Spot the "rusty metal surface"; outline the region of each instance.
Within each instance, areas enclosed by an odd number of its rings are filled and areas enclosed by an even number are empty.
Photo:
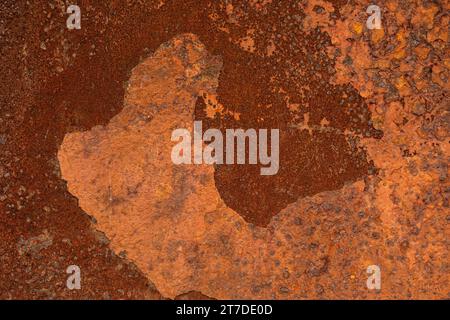
[[[366,26],[368,1],[315,1],[149,1],[145,3],[115,0],[108,4],[82,3],[83,28],[69,31],[65,27],[65,2],[46,3],[6,1],[0,5],[2,64],[0,119],[0,298],[77,298],[112,299],[210,298],[289,299],[341,298],[350,299],[449,298],[448,256],[449,216],[448,203],[449,109],[448,2],[388,1],[378,4],[382,9],[382,30],[369,30]],[[206,128],[280,128],[280,169],[278,175],[263,177],[251,165],[175,166],[170,162],[170,134],[175,127],[189,128],[194,120],[202,120]],[[83,277],[82,290],[66,289],[66,267],[79,264]],[[368,290],[366,268],[371,265],[381,266],[382,290]]]

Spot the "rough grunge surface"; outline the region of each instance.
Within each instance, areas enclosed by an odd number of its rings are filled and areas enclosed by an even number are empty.
[[[0,81],[0,298],[191,299],[444,299],[450,296],[448,243],[450,232],[448,163],[449,157],[449,4],[445,1],[385,1],[377,3],[382,10],[382,29],[371,30],[366,27],[368,1],[269,1],[112,1],[107,4],[82,3],[82,30],[66,30],[65,2],[5,1],[0,5],[1,65],[3,77]],[[171,133],[178,128],[191,129],[197,119],[207,128],[280,128],[280,171],[274,176],[261,176],[256,165],[174,165],[171,159]],[[70,291],[65,287],[67,265],[79,265],[83,275],[83,289]],[[382,289],[368,290],[366,283],[370,264],[381,268]]]

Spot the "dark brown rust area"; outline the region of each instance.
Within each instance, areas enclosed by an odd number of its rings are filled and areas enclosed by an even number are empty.
[[[263,29],[255,38],[255,43],[262,48],[268,45],[274,28],[278,37],[275,52],[270,56],[244,52],[241,48],[235,47],[225,53],[223,70],[218,89],[218,99],[227,111],[240,114],[238,121],[227,112],[216,114],[214,119],[206,118],[206,105],[202,97],[197,100],[195,119],[204,121],[204,129],[219,128],[224,132],[229,128],[280,129],[280,168],[278,174],[271,176],[261,176],[259,165],[217,165],[215,172],[216,187],[227,205],[255,225],[266,226],[274,215],[298,198],[315,194],[322,191],[338,189],[348,182],[356,181],[373,171],[364,151],[357,147],[358,136],[381,138],[383,133],[374,129],[370,121],[370,114],[364,101],[351,86],[337,86],[329,83],[334,70],[334,62],[324,53],[330,44],[329,37],[317,30],[307,34],[285,22],[294,14],[274,9],[268,16],[260,15],[258,26]],[[298,109],[290,109],[288,104],[296,104]],[[308,118],[307,129],[300,129]],[[347,129],[350,133],[347,137],[343,134]]]

